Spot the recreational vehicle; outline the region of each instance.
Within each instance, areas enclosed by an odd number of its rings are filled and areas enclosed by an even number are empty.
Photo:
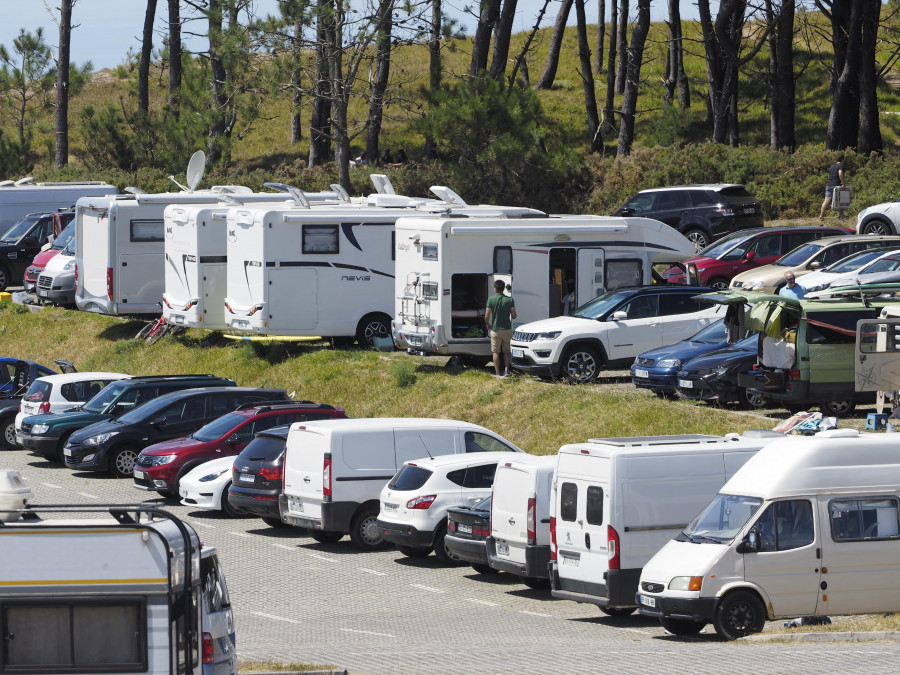
[[[611,289],[654,282],[654,264],[681,262],[694,254],[694,246],[683,235],[659,221],[642,218],[583,216],[555,216],[539,220],[527,219],[486,220],[449,218],[434,219],[408,218],[398,221],[396,235],[395,318],[392,327],[394,340],[398,347],[435,354],[482,358],[490,357],[490,342],[484,330],[484,311],[495,280],[502,280],[512,287],[517,316],[514,326],[563,314],[566,307],[575,308]]]
[[[891,410],[900,407],[900,304],[892,304],[883,307],[877,319],[865,319],[858,322],[856,334],[855,373],[855,388],[857,392],[876,391],[876,410],[880,413],[887,408]]]
[[[72,207],[79,198],[87,196],[100,196],[118,193],[116,187],[101,181],[73,182],[44,182],[34,183],[30,177],[15,181],[0,181],[0,233],[4,232],[12,225],[29,213],[53,212],[63,208]]]

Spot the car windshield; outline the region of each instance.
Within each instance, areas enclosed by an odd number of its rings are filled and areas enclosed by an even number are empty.
[[[900,269],[900,253],[896,253],[884,257],[869,264],[863,271],[867,274],[871,273],[895,271]]]
[[[696,543],[727,543],[733,540],[762,504],[762,499],[755,497],[725,494],[720,493],[713,500],[685,529],[679,539]]]
[[[83,410],[95,413],[106,413],[111,404],[118,400],[122,393],[129,385],[126,383],[111,383],[104,388],[86,403],[82,406]]]
[[[717,259],[736,248],[740,248],[740,253],[734,251],[733,255],[743,255],[755,237],[756,233],[748,235],[744,232],[737,232],[723,238],[715,242],[698,253],[696,257],[704,257]]]
[[[871,249],[865,251],[859,252],[837,261],[822,271],[833,273],[842,273],[855,271],[867,263],[885,254],[883,249]]]
[[[688,339],[689,342],[709,344],[714,344],[725,341],[727,336],[726,328],[724,323],[724,319],[720,319],[715,322],[705,327]]]
[[[811,242],[796,248],[772,264],[780,266],[794,267],[802,264],[811,258],[822,249],[824,245],[820,243],[813,243]]]
[[[29,232],[40,219],[40,215],[33,217],[27,217],[15,224],[0,238],[0,242],[7,243],[15,243]]]
[[[192,434],[190,437],[197,440],[205,442],[212,441],[221,438],[233,430],[240,424],[249,418],[245,415],[234,413],[229,413],[211,422]]]
[[[598,319],[632,296],[634,292],[611,291],[595,298],[576,309],[572,316],[589,319]]]
[[[54,241],[51,248],[55,250],[60,250],[66,247],[70,241],[74,241],[75,229],[75,221],[73,220],[60,234]]]
[[[172,400],[166,396],[162,396],[136,407],[119,417],[115,420],[124,424],[130,424],[138,422],[142,422],[153,417],[166,407],[173,404]]]

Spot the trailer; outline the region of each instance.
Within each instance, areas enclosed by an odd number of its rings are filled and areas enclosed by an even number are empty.
[[[567,313],[604,292],[624,286],[643,285],[662,280],[652,267],[680,262],[695,254],[693,244],[677,231],[660,222],[645,218],[585,216],[553,216],[543,219],[519,219],[491,220],[444,218],[433,219],[403,218],[396,225],[396,259],[395,304],[392,336],[397,347],[428,354],[453,355],[480,361],[490,356],[490,340],[484,329],[484,311],[496,280],[503,280],[514,295],[517,317],[514,326]]]

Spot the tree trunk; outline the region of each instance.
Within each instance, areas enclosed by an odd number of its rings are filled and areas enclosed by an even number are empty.
[[[375,71],[370,91],[369,109],[366,133],[366,152],[368,157],[376,159],[379,155],[379,142],[383,116],[384,97],[388,83],[390,70],[392,24],[394,0],[380,0],[378,5],[376,46],[375,53]]]
[[[627,31],[629,8],[629,0],[620,0],[618,24],[618,29],[616,39],[618,46],[618,60],[615,83],[615,92],[620,95],[624,93],[628,53]]]
[[[227,98],[225,87],[227,76],[226,68],[223,62],[221,50],[223,38],[223,18],[220,0],[208,0],[207,16],[208,22],[209,56],[211,77],[212,99],[211,121],[208,134],[207,153],[207,164],[211,165],[219,162],[222,158],[222,141],[225,134]]]
[[[796,147],[795,128],[795,82],[793,70],[793,49],[795,6],[795,0],[782,0],[780,10],[775,18],[775,30],[770,38],[770,80],[772,84],[770,92],[771,118],[771,148],[776,149],[787,149],[792,152]],[[767,0],[768,7],[771,0]]]
[[[686,109],[690,107],[690,98],[689,85],[683,63],[683,41],[682,26],[680,16],[680,0],[669,0],[669,14],[668,27],[669,37],[667,55],[666,77],[664,83],[664,101],[666,105],[672,105],[675,100],[677,91],[677,99],[681,108]]]
[[[487,68],[491,37],[499,16],[501,0],[481,0],[479,20],[475,32],[470,69],[470,75],[474,77]]]
[[[595,71],[597,75],[603,73],[603,63],[606,22],[605,18],[606,10],[606,4],[605,0],[598,0],[598,28],[596,48],[596,54]]]
[[[298,143],[303,138],[301,113],[303,92],[302,87],[302,62],[305,49],[303,43],[303,30],[304,26],[301,14],[299,12],[294,21],[294,37],[292,47],[292,59],[291,80],[292,96],[291,119],[291,145]]]
[[[577,36],[581,75],[583,85],[590,149],[592,153],[602,151],[603,145],[595,95],[593,74],[587,36],[586,19],[584,0],[574,0],[577,20]]]
[[[615,79],[617,51],[617,45],[616,41],[618,16],[615,5],[614,0],[611,0],[610,29],[609,33],[611,38],[608,52],[607,73],[607,84],[605,101],[603,113],[603,124],[602,135],[606,137],[615,133],[615,125],[613,122],[614,111],[613,111],[615,91]]]
[[[842,149],[856,145],[859,126],[859,118],[858,93],[856,89],[859,74],[861,42],[861,29],[863,10],[862,5],[865,0],[851,0],[850,13],[846,27],[847,43],[843,67],[837,77],[832,93],[832,102],[826,134],[826,147],[831,150]]]
[[[142,38],[141,55],[138,72],[138,83],[137,106],[140,111],[147,113],[149,109],[149,76],[152,57],[153,41],[153,27],[157,6],[157,0],[147,0],[147,4],[144,21]]]
[[[545,68],[543,73],[534,87],[535,90],[548,89],[552,87],[558,66],[560,52],[567,20],[572,4],[573,0],[562,0],[560,10],[557,16],[553,32],[548,47],[548,53]]]
[[[332,96],[332,122],[331,126],[334,142],[335,162],[340,183],[346,190],[350,191],[349,163],[350,159],[348,127],[348,101],[350,93],[344,81],[343,60],[341,30],[344,24],[344,14],[338,15],[338,8],[334,2],[335,13],[332,22],[332,30],[329,31],[325,45],[325,57]],[[376,158],[369,158],[374,162]]]
[[[313,87],[313,101],[310,125],[310,148],[308,166],[312,168],[327,161],[331,144],[331,128],[330,121],[333,95],[326,53],[326,42],[330,39],[333,43],[335,29],[333,8],[328,0],[317,0],[317,26],[315,80]]]
[[[183,69],[182,68],[182,48],[180,14],[180,5],[179,0],[168,0],[169,19],[168,24],[169,48],[169,83],[168,102],[177,117],[178,111]]]
[[[442,76],[441,47],[440,43],[442,26],[441,5],[441,0],[431,0],[432,13],[428,45],[429,55],[429,88],[431,92],[435,92],[440,88]],[[435,156],[435,143],[432,137],[426,136],[424,148],[424,156],[432,160]]]
[[[504,0],[499,20],[495,34],[495,38],[491,69],[491,76],[497,79],[502,78],[505,74],[508,61],[512,30],[517,6],[517,0]]]
[[[72,10],[75,0],[60,0],[59,46],[57,68],[56,97],[56,135],[55,164],[56,168],[62,168],[68,164],[68,119],[69,85],[71,31]]]
[[[643,57],[644,44],[649,30],[650,22],[650,0],[638,0],[638,19],[632,34],[631,44],[628,49],[625,88],[622,105],[620,130],[616,157],[630,154],[633,143],[635,118],[640,80],[640,74]]]
[[[874,152],[879,153],[884,149],[880,129],[877,93],[876,50],[881,4],[878,0],[865,0],[862,19],[861,60],[859,72],[860,110],[860,122],[858,151],[864,156]]]

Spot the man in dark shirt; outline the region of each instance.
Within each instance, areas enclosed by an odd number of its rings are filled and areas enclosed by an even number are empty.
[[[829,168],[824,200],[821,207],[819,221],[824,223],[825,213],[832,201],[833,191],[836,186],[845,187],[844,166],[843,162],[844,158],[844,154],[839,154],[836,159],[835,163]]]
[[[517,317],[513,298],[504,294],[506,286],[504,281],[497,279],[494,283],[495,295],[488,299],[485,314],[485,322],[491,338],[491,348],[496,375],[500,377],[509,375],[510,361],[510,345],[512,334],[512,320]],[[504,357],[505,370],[501,374],[501,353]]]

